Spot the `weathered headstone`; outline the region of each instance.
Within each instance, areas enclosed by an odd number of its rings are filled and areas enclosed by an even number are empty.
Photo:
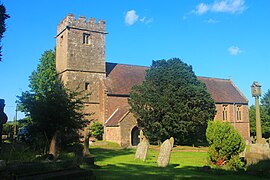
[[[83,155],[85,156],[89,156],[90,155],[89,148],[89,139],[91,134],[90,134],[87,126],[84,130],[84,144]]]
[[[135,159],[139,159],[145,161],[146,159],[149,146],[149,143],[147,139],[145,138],[138,144],[135,156]]]
[[[174,137],[171,137],[170,140],[170,142],[173,149],[174,143]]]
[[[165,140],[167,141],[164,141],[160,148],[160,152],[157,160],[157,163],[159,167],[165,167],[169,164],[172,147],[172,144],[171,144],[169,139]]]

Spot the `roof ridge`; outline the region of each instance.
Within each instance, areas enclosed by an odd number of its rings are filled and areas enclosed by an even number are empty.
[[[109,62],[105,62],[107,63],[119,65],[131,66],[142,67],[151,68],[148,66],[139,65],[127,64],[121,63]]]
[[[211,77],[201,76],[197,76],[198,78],[211,79],[219,80],[228,81],[232,81],[229,79],[221,78]]]

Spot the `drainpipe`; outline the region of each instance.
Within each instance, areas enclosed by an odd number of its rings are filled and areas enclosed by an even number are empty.
[[[235,107],[235,103],[233,103],[233,110],[234,124],[234,129],[236,125],[236,114]]]

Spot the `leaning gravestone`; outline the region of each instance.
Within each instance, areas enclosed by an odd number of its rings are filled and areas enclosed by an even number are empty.
[[[145,161],[146,159],[149,146],[149,143],[145,137],[138,145],[137,148],[135,156],[135,159],[139,159]]]
[[[159,167],[165,167],[169,164],[172,147],[172,144],[171,144],[169,139],[165,140],[167,141],[164,141],[160,148],[160,152],[158,158],[157,163]]]

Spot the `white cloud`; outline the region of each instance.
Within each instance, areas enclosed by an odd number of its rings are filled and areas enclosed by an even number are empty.
[[[214,24],[218,23],[218,21],[214,19],[211,18],[206,21],[208,24]]]
[[[245,5],[245,0],[215,0],[213,3],[209,4],[201,3],[198,5],[196,7],[192,12],[198,15],[200,15],[204,14],[208,12],[225,13],[230,13],[232,14],[237,13],[241,13],[248,8]]]
[[[242,51],[239,47],[235,46],[232,46],[228,48],[228,53],[229,51],[230,55],[235,56],[241,53],[242,53]]]
[[[125,23],[128,25],[132,25],[137,22],[137,21],[139,17],[136,13],[136,11],[135,10],[131,10],[127,12],[125,16]]]
[[[153,22],[153,18],[148,18],[144,17],[140,19],[140,22],[145,23],[143,24],[148,24]]]
[[[199,15],[206,13],[209,9],[209,6],[203,3],[199,3],[201,4],[197,5],[196,9],[196,13]]]

